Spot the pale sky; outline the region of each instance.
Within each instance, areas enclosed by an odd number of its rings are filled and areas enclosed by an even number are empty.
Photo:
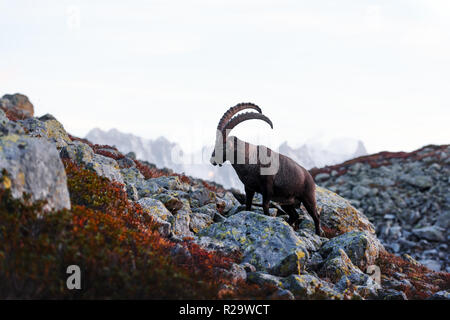
[[[237,103],[250,101],[258,104],[274,123],[274,131],[262,122],[251,121],[234,130],[234,135],[251,142],[262,142],[275,149],[284,140],[295,146],[321,135],[328,137],[351,137],[363,140],[369,152],[412,150],[427,144],[450,143],[450,0],[374,0],[298,1],[268,0],[126,1],[0,0],[0,94],[20,92],[26,94],[34,104],[36,115],[50,113],[63,123],[68,132],[82,137],[92,128],[110,129],[115,128],[147,138],[156,138],[161,135],[180,144],[186,150],[214,143],[216,123],[227,108]]]

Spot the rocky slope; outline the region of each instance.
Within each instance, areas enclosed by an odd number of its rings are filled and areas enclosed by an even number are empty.
[[[89,298],[110,297],[203,298],[336,299],[449,299],[449,273],[432,272],[407,255],[401,258],[387,252],[375,233],[376,227],[347,200],[327,189],[317,187],[317,201],[326,237],[314,235],[313,222],[302,207],[299,227],[295,230],[285,222],[286,218],[274,202],[270,216],[265,216],[260,208],[261,198],[255,197],[253,211],[246,211],[238,200],[242,196],[201,180],[161,170],[107,145],[98,145],[70,136],[53,116],[18,118],[0,112],[0,165],[2,170],[0,188],[0,244],[0,296],[5,297],[68,297]],[[89,287],[78,296],[70,296],[59,278],[54,278],[61,268],[80,261],[88,271]],[[24,154],[29,161],[21,160]]]
[[[389,251],[396,253],[407,253],[431,269],[438,271],[450,271],[449,241],[450,211],[450,145],[436,146],[431,145],[410,153],[391,153],[385,152],[352,160],[340,165],[317,169],[312,171],[318,184],[333,191],[350,200],[353,205],[367,216],[376,226],[377,236]]]

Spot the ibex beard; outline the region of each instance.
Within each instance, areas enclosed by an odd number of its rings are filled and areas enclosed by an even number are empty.
[[[211,164],[220,166],[227,161],[230,162],[244,186],[246,195],[246,210],[251,210],[253,198],[256,192],[262,194],[264,214],[269,215],[270,200],[280,203],[281,207],[289,216],[288,223],[293,224],[298,221],[299,216],[296,210],[302,203],[314,221],[316,234],[321,235],[320,218],[316,208],[315,189],[315,183],[309,172],[290,158],[280,154],[264,146],[256,146],[241,140],[234,136],[229,136],[230,131],[241,122],[252,119],[257,119],[265,121],[273,128],[271,120],[263,114],[259,107],[251,103],[241,103],[229,109],[223,116],[220,121],[217,129],[215,149],[210,160]],[[243,109],[255,109],[259,113],[251,112],[245,113],[232,117]]]

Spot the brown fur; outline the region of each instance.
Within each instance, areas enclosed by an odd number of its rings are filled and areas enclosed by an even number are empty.
[[[269,215],[269,205],[271,200],[279,203],[289,216],[289,223],[293,224],[298,220],[299,216],[296,210],[303,203],[306,209],[313,219],[315,224],[316,234],[321,235],[320,218],[316,208],[315,189],[315,184],[313,179],[309,172],[290,158],[274,151],[263,146],[256,146],[240,140],[233,136],[227,138],[223,147],[226,151],[221,159],[217,159],[215,150],[212,156],[211,162],[213,165],[222,164],[229,159],[239,178],[245,186],[246,200],[246,209],[251,210],[252,202],[255,192],[262,194],[263,198],[263,207],[265,215]],[[268,175],[261,174],[261,169],[269,167],[273,163],[262,164],[258,156],[261,152],[265,152],[273,157],[278,157],[279,161],[278,171],[274,174]],[[240,144],[245,145],[245,149],[236,147]],[[245,150],[245,155],[239,154],[240,150]],[[237,159],[244,159],[243,163],[239,163]],[[251,163],[249,159],[258,159],[258,160]]]

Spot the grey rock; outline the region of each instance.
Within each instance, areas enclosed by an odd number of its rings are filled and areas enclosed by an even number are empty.
[[[327,173],[322,173],[318,174],[315,178],[315,181],[320,182],[322,182],[329,179],[330,177],[331,176]]]
[[[182,208],[183,208],[184,204],[183,200],[175,193],[174,194],[168,193],[159,193],[161,194],[157,194],[153,195],[154,198],[159,200],[164,204],[167,209],[173,213],[174,213]]]
[[[354,208],[348,201],[336,194],[330,191],[320,187],[316,187],[316,198],[318,210],[321,212],[321,222],[329,228],[334,230],[339,233],[345,233],[353,230],[362,231],[366,230],[371,233],[375,233],[375,229],[371,222],[367,218],[366,216]]]
[[[167,209],[161,201],[151,198],[142,198],[136,202],[142,207],[144,213],[151,215],[152,217],[160,219],[171,223],[174,221],[174,217],[171,212]]]
[[[159,186],[165,189],[170,190],[180,190],[185,191],[186,188],[181,181],[178,176],[164,176],[156,178],[150,179],[148,180],[155,183]]]
[[[131,159],[127,157],[124,157],[124,158],[117,160],[118,164],[121,169],[126,168],[135,168],[136,166],[135,162]]]
[[[352,196],[354,199],[358,199],[358,200],[363,198],[370,193],[370,188],[365,187],[358,185],[359,186],[355,186],[352,190]]]
[[[442,266],[440,262],[436,260],[428,259],[424,259],[426,260],[419,260],[420,263],[424,265],[428,268],[432,270],[437,272],[441,271]]]
[[[29,101],[28,97],[22,94],[17,93],[15,94],[5,94],[0,101],[0,108],[8,109],[14,111],[14,113],[21,117],[26,118],[33,117],[34,113],[34,108],[33,104]]]
[[[444,241],[445,239],[443,232],[444,230],[436,226],[428,226],[426,227],[414,229],[412,230],[413,234],[420,238],[421,239],[425,239],[431,241]]]
[[[192,198],[198,201],[198,205],[201,206],[203,206],[209,203],[214,202],[216,201],[216,197],[215,193],[212,192],[205,188],[206,189],[200,189],[196,190],[191,193],[191,198]]]
[[[119,167],[117,163],[114,159],[98,154],[94,154],[92,161],[86,164],[86,168],[94,171],[98,175],[107,178],[112,181],[115,181],[120,183],[124,183],[124,181]]]
[[[23,120],[18,121],[27,131],[29,136],[34,137],[39,137],[46,138],[50,141],[54,143],[58,149],[68,145],[73,142],[72,141],[65,130],[62,124],[53,118],[47,117],[49,118],[44,118],[45,121],[38,120],[37,118],[30,118]]]
[[[324,262],[320,270],[319,269],[319,274],[323,277],[330,278],[333,282],[337,282],[344,276],[350,276],[354,274],[359,275],[363,274],[352,262],[347,255],[344,250],[338,249],[331,254],[326,257]]]
[[[433,184],[433,180],[431,177],[422,175],[418,176],[411,176],[407,175],[403,177],[403,180],[413,186],[422,189],[431,188]]]
[[[0,109],[0,136],[5,136],[14,134],[18,135],[22,135],[26,133],[25,132],[22,126],[16,122],[12,121],[9,120],[2,109]]]
[[[382,300],[408,300],[404,292],[395,290],[393,289],[384,289],[378,291],[378,298]]]
[[[201,230],[207,227],[213,223],[213,220],[210,215],[205,214],[197,212],[193,212],[190,216],[190,222],[189,226],[191,231],[195,233],[197,233]]]
[[[163,192],[163,188],[159,187],[156,183],[149,180],[137,180],[136,185],[135,183],[136,190],[137,188],[139,198],[148,197],[153,197]]]
[[[450,300],[450,294],[449,290],[445,290],[447,291],[441,291],[437,292],[430,297],[429,300]]]
[[[192,213],[189,207],[185,206],[178,210],[174,214],[173,231],[175,235],[182,238],[187,237],[191,238],[194,236],[194,232],[193,234],[190,229],[191,215]]]
[[[292,275],[283,280],[283,286],[292,292],[297,299],[308,299],[315,300],[319,299],[334,300],[339,300],[344,299],[342,295],[334,289],[333,285],[330,284],[314,276],[310,275]]]
[[[334,238],[327,242],[320,250],[320,252],[323,257],[327,257],[330,255],[337,255],[339,250],[343,250],[348,256],[354,265],[364,270],[367,266],[375,263],[380,251],[384,249],[382,245],[376,237],[367,232],[361,232],[353,231]]]
[[[143,183],[144,177],[137,168],[133,167],[128,167],[130,168],[124,168],[120,169],[120,172],[122,176],[122,178],[125,184],[129,185],[133,185],[135,186],[141,183]]]
[[[79,141],[74,141],[61,148],[60,152],[60,156],[71,160],[78,165],[85,165],[92,162],[94,158],[94,153],[91,147],[88,145]]]
[[[269,300],[295,300],[295,296],[293,295],[291,291],[284,289],[278,289],[278,290],[273,293],[273,294],[269,296]]]
[[[279,288],[284,289],[283,285],[282,278],[262,272],[249,272],[251,273],[247,273],[247,280],[252,283],[254,283],[260,285],[272,285]]]
[[[193,209],[193,212],[197,212],[209,215],[212,218],[219,214],[219,213],[215,204],[213,203],[209,203],[211,204],[204,205],[204,206]]]
[[[269,271],[270,274],[279,276],[284,277],[294,274],[300,274],[305,265],[305,256],[303,251],[299,250],[290,254],[286,257]]]
[[[48,210],[54,209],[57,210],[71,207],[65,170],[55,146],[43,139],[33,138],[25,136],[13,135],[0,137],[0,169],[5,169],[8,175],[3,177],[2,188],[10,189],[14,198],[22,198],[23,194],[27,193],[31,195],[31,201],[42,200],[48,201],[44,208]]]
[[[223,244],[240,248],[242,255],[242,261],[252,263],[258,270],[265,271],[276,266],[285,258],[289,255],[299,250],[303,253],[302,259],[306,260],[309,255],[301,240],[287,223],[278,218],[269,217],[252,212],[244,211],[230,217],[224,222],[214,224],[207,228],[199,232],[198,236],[214,238],[222,242]]]

